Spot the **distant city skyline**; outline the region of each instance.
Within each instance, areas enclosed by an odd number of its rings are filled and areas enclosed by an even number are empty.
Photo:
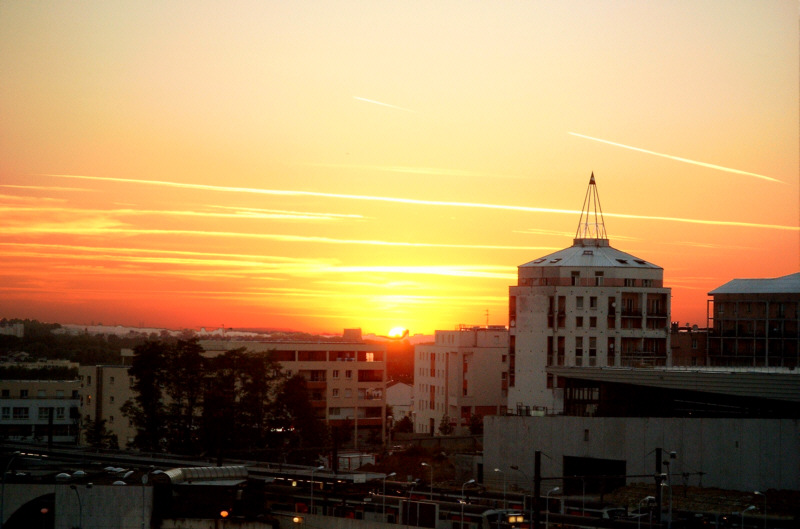
[[[0,205],[4,221],[0,236],[0,317],[168,328],[276,328],[334,335],[354,326],[379,336],[404,327],[414,334],[455,328],[459,324],[508,325],[508,288],[516,283],[518,266],[571,245],[590,173],[595,173],[611,245],[664,268],[664,285],[672,290],[672,321],[705,325],[707,292],[737,277],[771,278],[800,269],[799,39],[797,1],[605,2],[569,0],[510,4],[335,2],[320,4],[178,2],[168,5],[7,1],[0,9],[0,115]]]

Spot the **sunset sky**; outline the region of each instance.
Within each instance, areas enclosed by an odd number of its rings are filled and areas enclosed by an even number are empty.
[[[594,171],[611,245],[664,268],[665,286],[672,288],[672,320],[705,325],[707,292],[734,278],[782,276],[800,270],[798,0],[412,2],[4,1],[0,4],[0,317],[84,324],[94,323],[172,327],[262,327],[336,333],[355,326],[382,335],[399,326],[415,334],[467,324],[507,325],[508,287],[516,283],[516,267],[572,244],[590,174]]]

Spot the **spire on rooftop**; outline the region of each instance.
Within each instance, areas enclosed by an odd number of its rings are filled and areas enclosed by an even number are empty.
[[[587,190],[575,239],[576,243],[580,242],[584,244],[588,243],[592,243],[596,245],[608,245],[608,239],[604,223],[599,197],[593,172],[592,172]]]

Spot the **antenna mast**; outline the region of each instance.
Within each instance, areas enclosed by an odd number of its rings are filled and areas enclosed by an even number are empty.
[[[576,235],[576,240],[585,239],[608,240],[605,227],[602,210],[593,172],[592,172],[586,194]]]

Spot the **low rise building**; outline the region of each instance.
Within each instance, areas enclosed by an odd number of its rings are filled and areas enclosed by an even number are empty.
[[[51,440],[55,443],[77,444],[80,429],[79,412],[80,401],[79,392],[80,381],[76,380],[0,380],[0,438],[17,441],[43,442]]]
[[[385,441],[386,423],[386,346],[359,342],[280,342],[258,341],[200,341],[200,344],[209,356],[223,354],[227,351],[243,348],[251,352],[268,354],[271,359],[280,364],[282,372],[289,376],[299,375],[306,379],[311,404],[317,417],[332,427],[353,429],[354,448],[358,448],[359,441],[372,440]]]
[[[433,344],[420,344],[415,347],[414,390],[414,408],[413,412],[414,432],[435,434],[443,420],[455,429],[456,433],[467,433],[472,415],[483,416],[504,413],[507,407],[508,383],[508,330],[502,326],[462,326],[452,331],[436,330]]]

